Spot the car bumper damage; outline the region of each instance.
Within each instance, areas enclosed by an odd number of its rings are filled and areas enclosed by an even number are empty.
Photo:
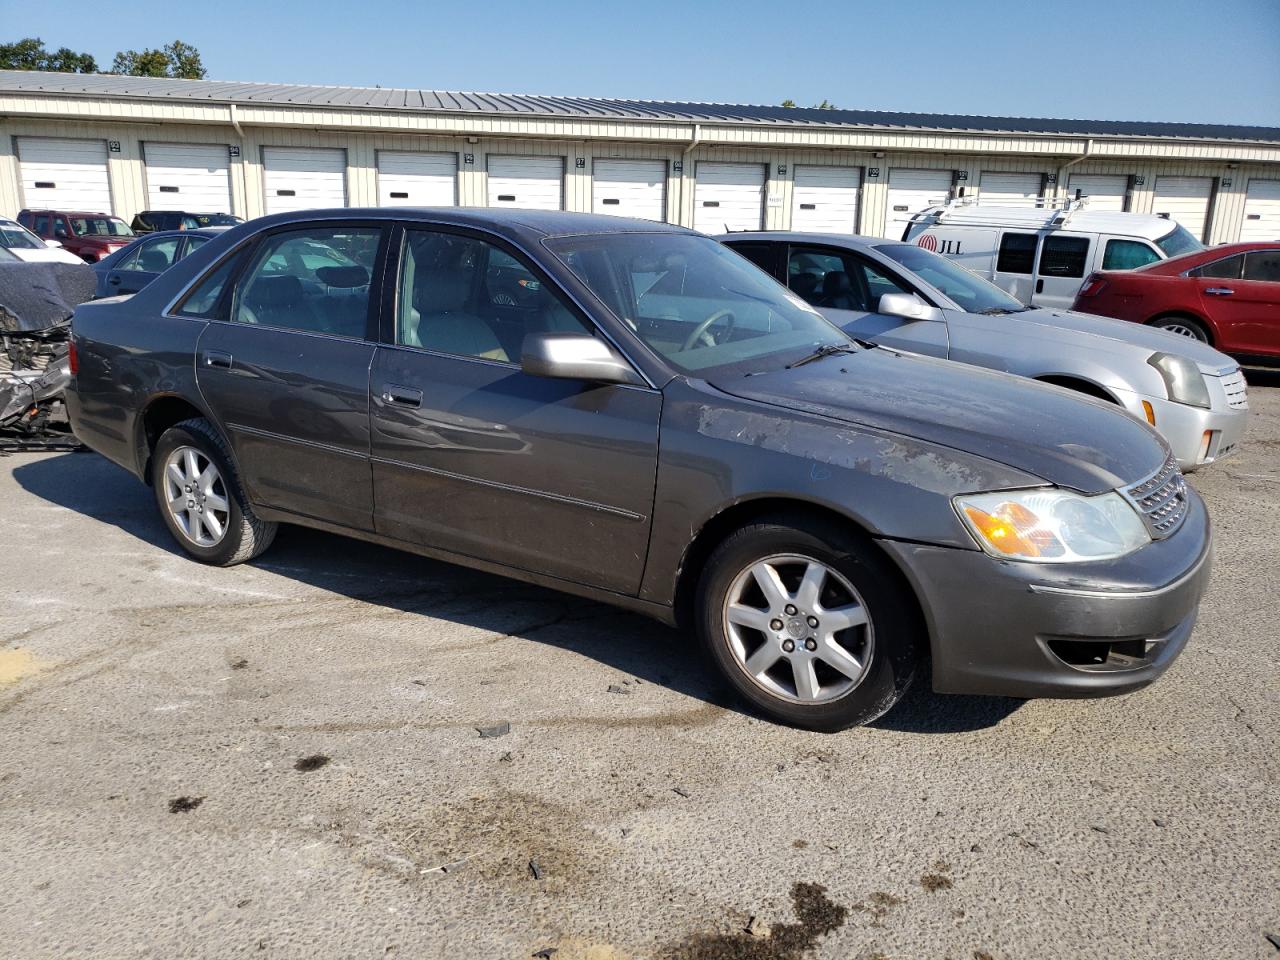
[[[1178,655],[1191,635],[1213,562],[1209,516],[1199,496],[1188,489],[1189,511],[1179,531],[1118,560],[1084,564],[1042,565],[997,560],[981,552],[897,542],[882,543],[914,583],[930,628],[933,660],[933,687],[937,692],[1024,697],[1093,697],[1124,693],[1146,686],[1158,678]]]

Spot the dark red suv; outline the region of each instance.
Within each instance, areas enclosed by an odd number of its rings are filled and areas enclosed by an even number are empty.
[[[21,224],[44,239],[58,240],[63,247],[90,263],[94,263],[132,242],[135,236],[133,230],[121,219],[105,213],[40,210],[22,210],[17,218]]]

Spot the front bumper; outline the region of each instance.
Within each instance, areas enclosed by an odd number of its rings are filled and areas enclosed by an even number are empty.
[[[1199,496],[1188,488],[1189,511],[1177,533],[1117,560],[1085,564],[1043,565],[996,560],[983,552],[897,542],[882,542],[915,586],[930,629],[934,688],[937,692],[1025,697],[1091,697],[1118,694],[1141,688],[1159,677],[1180,652],[1190,636],[1210,574],[1212,548],[1208,512]]]
[[[1168,442],[1182,470],[1188,472],[1225,458],[1236,452],[1244,435],[1248,419],[1248,407],[1234,408],[1229,406],[1220,378],[1205,376],[1212,406],[1207,409],[1126,391],[1116,391],[1121,404],[1137,418],[1146,421],[1143,400],[1151,404],[1155,419],[1154,427]]]

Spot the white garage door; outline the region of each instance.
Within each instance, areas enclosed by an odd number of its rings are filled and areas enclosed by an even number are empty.
[[[661,221],[666,219],[666,193],[667,161],[661,160],[595,159],[593,163],[593,212]]]
[[[266,210],[268,214],[320,208],[346,207],[345,181],[346,155],[343,149],[264,147],[263,152]]]
[[[1156,180],[1153,212],[1167,216],[1181,225],[1198,239],[1204,239],[1212,186],[1212,178],[1190,177],[1161,177]]]
[[[457,156],[452,153],[434,153],[379,151],[377,156],[378,178],[378,202],[380,206],[456,206]]]
[[[858,210],[861,169],[847,167],[796,166],[793,190],[792,229],[798,231],[856,233],[858,229]]]
[[[930,170],[890,169],[886,220],[882,236],[894,239],[901,239],[912,214],[947,201],[952,181],[952,173],[948,170]]]
[[[149,210],[173,209],[204,213],[231,213],[229,149],[226,145],[191,145],[148,143],[143,145]]]
[[[104,141],[37,138],[18,138],[17,144],[21,175],[23,205],[29,208],[113,213],[108,177],[106,145]]]
[[[1121,175],[1092,175],[1074,174],[1069,177],[1068,194],[1074,199],[1078,191],[1082,197],[1089,197],[1086,209],[1093,211],[1104,211],[1123,212],[1125,207],[1125,197],[1128,185],[1128,177]]]
[[[1009,173],[982,171],[979,195],[981,203],[988,205],[1034,206],[1040,197],[1042,186],[1042,178],[1040,174]]]
[[[559,210],[563,208],[564,160],[560,157],[532,157],[488,156],[488,205],[494,207]]]
[[[766,174],[764,165],[701,161],[697,163],[694,199],[694,229],[705,233],[716,234],[739,230],[759,230],[762,226]]]
[[[1273,241],[1280,240],[1280,180],[1261,180],[1253,179],[1249,183],[1244,208],[1244,218],[1240,235],[1240,241]]]

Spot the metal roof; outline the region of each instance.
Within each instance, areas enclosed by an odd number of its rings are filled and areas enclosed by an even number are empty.
[[[1237,125],[1008,117],[782,107],[771,105],[743,105],[562,96],[540,96],[372,87],[351,87],[131,77],[102,74],[70,74],[27,71],[0,71],[0,93],[84,96],[162,102],[206,102],[326,108],[579,119],[723,123],[787,127],[999,133],[1085,137],[1115,137],[1280,142],[1280,128]]]

